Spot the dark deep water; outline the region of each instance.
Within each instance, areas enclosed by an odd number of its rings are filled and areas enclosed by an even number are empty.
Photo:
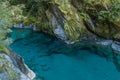
[[[86,47],[80,49],[75,47],[71,45],[66,45],[61,41],[59,40],[42,33],[32,32],[29,30],[25,30],[13,29],[13,31],[11,34],[13,39],[16,40],[13,44],[10,45],[10,46],[14,51],[20,55],[21,55],[25,62],[29,67],[29,68],[33,70],[36,74],[37,75],[35,80],[40,80],[41,77],[44,80],[120,80],[120,72],[117,71],[115,66],[112,62],[107,60],[104,58],[100,57],[93,52],[92,52]],[[23,38],[21,38],[17,36],[21,36]],[[18,39],[19,38],[21,39]]]

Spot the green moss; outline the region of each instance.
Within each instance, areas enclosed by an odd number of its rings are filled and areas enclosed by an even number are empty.
[[[0,68],[0,72],[1,74],[4,69],[4,65],[1,65]]]
[[[31,23],[36,23],[36,18],[33,16],[28,16],[30,17],[26,17],[23,21],[23,24],[28,25],[33,24]]]

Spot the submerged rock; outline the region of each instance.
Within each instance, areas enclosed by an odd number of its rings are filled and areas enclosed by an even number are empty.
[[[100,51],[99,49],[98,52],[100,52],[98,55],[107,55],[103,57],[107,57],[109,60],[113,61],[113,62],[116,66],[117,69],[120,73],[120,43],[112,40],[105,40],[97,42],[98,48],[104,49],[103,50],[102,54]],[[108,53],[109,50],[109,55]]]

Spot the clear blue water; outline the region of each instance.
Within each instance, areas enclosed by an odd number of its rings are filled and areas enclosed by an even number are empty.
[[[99,56],[89,50],[86,46],[83,48],[77,48],[73,45],[66,45],[61,41],[59,40],[42,33],[31,32],[30,34],[25,37],[21,39],[17,40],[12,44],[10,46],[14,51],[20,55],[21,55],[25,62],[29,67],[31,69],[36,73],[36,77],[35,80],[40,80],[41,77],[44,80],[120,80],[120,74],[116,69],[115,65],[110,61],[107,61],[106,59]],[[12,34],[15,34],[14,31],[16,31],[15,29],[13,32]],[[13,36],[11,37],[15,37],[17,36]],[[87,43],[89,43],[88,41]],[[18,31],[19,33],[19,30]]]

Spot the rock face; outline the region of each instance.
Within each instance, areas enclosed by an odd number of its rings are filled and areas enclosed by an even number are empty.
[[[117,0],[116,2],[107,0],[105,1],[98,0],[100,1],[92,0],[68,0],[64,1],[60,0],[47,0],[35,1],[33,0],[32,2],[28,4],[23,2],[26,6],[27,10],[32,8],[31,4],[35,6],[31,11],[29,11],[27,12],[31,12],[31,15],[28,17],[35,18],[36,16],[34,16],[37,15],[36,23],[37,24],[37,28],[39,28],[39,30],[49,34],[52,35],[53,35],[65,41],[65,42],[68,41],[74,42],[82,39],[85,38],[87,39],[92,37],[96,35],[107,39],[112,39],[119,40],[119,29],[120,31],[119,25],[118,25],[120,21],[119,18],[119,11],[116,10],[119,10],[119,1]],[[37,8],[36,4],[37,5],[39,6]],[[33,15],[32,15],[34,13],[35,15]],[[25,23],[24,20],[23,23]],[[36,3],[34,4],[31,3]],[[35,13],[36,10],[36,14]]]
[[[59,34],[55,35],[59,37],[57,38],[62,38],[63,41],[64,39],[64,41],[69,43],[70,42],[79,40],[79,39],[84,37],[85,36],[91,35],[92,34],[88,32],[90,31],[88,31],[83,23],[82,17],[79,15],[79,13],[75,7],[73,7],[73,4],[72,6],[69,0],[63,1],[57,0],[53,0],[53,4],[51,4],[49,8],[46,12],[46,16],[47,16],[49,20],[49,24],[52,28],[53,31],[55,31],[57,27],[57,31],[58,29],[60,30],[59,26],[60,28],[60,25],[63,30],[64,34],[65,37],[59,36],[62,34]],[[56,25],[50,25],[54,23]],[[56,21],[53,21],[53,17],[55,20]],[[58,6],[54,5],[56,4],[60,6]],[[53,36],[55,34],[54,32]]]
[[[32,80],[35,76],[35,75],[24,63],[22,59],[22,58],[15,54],[14,55],[12,51],[11,50],[9,54],[1,53],[0,54],[0,79],[3,80]]]
[[[103,0],[105,1],[100,0],[96,1],[97,0],[64,0],[66,1],[60,0],[47,0],[35,1],[37,0],[28,1],[24,0],[26,1],[15,1],[17,2],[12,1],[14,5],[15,4],[21,4],[21,3],[25,5],[25,13],[29,12],[25,19],[25,20],[20,21],[23,22],[25,24],[30,24],[34,23],[37,25],[37,29],[44,32],[57,37],[65,41],[71,42],[75,42],[82,39],[87,39],[91,38],[91,37],[95,39],[96,37],[97,36],[108,39],[120,40],[120,25],[119,27],[120,19],[120,14],[119,16],[120,10],[120,1],[118,0],[111,0],[113,1],[107,0]],[[34,9],[33,7],[34,5]]]

